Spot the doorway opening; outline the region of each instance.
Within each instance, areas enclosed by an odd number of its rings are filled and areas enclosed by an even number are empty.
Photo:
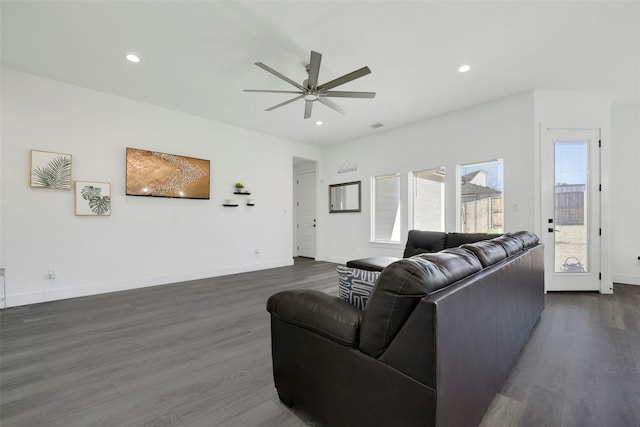
[[[316,253],[316,227],[317,223],[316,216],[316,174],[317,161],[294,157],[293,160],[293,181],[294,189],[293,193],[294,197],[293,204],[293,253],[294,257],[301,257],[315,259]]]

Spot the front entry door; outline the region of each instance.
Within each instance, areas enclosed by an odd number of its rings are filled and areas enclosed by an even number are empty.
[[[545,286],[547,291],[567,291],[600,290],[600,129],[543,129],[541,154],[542,166],[542,240],[545,245]]]

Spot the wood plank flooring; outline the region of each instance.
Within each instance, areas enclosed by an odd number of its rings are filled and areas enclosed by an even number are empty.
[[[317,425],[308,415],[290,410],[279,402],[273,384],[271,369],[269,316],[265,309],[266,298],[279,290],[291,288],[311,288],[337,294],[335,264],[297,259],[294,266],[8,309],[0,311],[0,423],[3,427],[76,426],[292,426]],[[523,354],[487,413],[481,426],[640,426],[640,287],[616,285],[614,296],[585,293],[557,293],[546,295],[547,307]]]
[[[640,427],[640,286],[622,285],[615,284],[614,295],[582,292],[557,292],[546,294],[545,310],[534,332],[496,399],[492,403],[482,423],[483,427],[505,425],[523,426]]]

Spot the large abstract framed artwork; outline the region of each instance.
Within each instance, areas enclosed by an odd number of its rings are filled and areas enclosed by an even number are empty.
[[[71,190],[72,155],[68,154],[35,150],[31,150],[30,175],[30,187],[35,188],[41,188]]]
[[[126,148],[126,195],[202,199],[210,199],[210,161],[202,159],[133,148]]]
[[[105,182],[83,181],[75,181],[75,214],[89,216],[107,216],[111,215],[111,184]]]

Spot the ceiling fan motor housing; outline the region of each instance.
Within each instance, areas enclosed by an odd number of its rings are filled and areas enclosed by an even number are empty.
[[[311,117],[312,106],[314,101],[318,101],[328,107],[343,114],[344,110],[334,102],[326,98],[331,97],[362,98],[371,98],[375,97],[375,92],[331,91],[331,89],[371,73],[369,68],[365,67],[318,86],[318,78],[321,59],[322,55],[316,51],[311,51],[310,63],[305,68],[310,78],[305,79],[301,85],[271,68],[260,62],[254,64],[297,88],[299,92],[292,91],[272,90],[253,90],[245,89],[245,91],[254,92],[291,93],[298,94],[293,98],[269,108],[265,111],[271,111],[302,98],[306,101],[304,119]]]

